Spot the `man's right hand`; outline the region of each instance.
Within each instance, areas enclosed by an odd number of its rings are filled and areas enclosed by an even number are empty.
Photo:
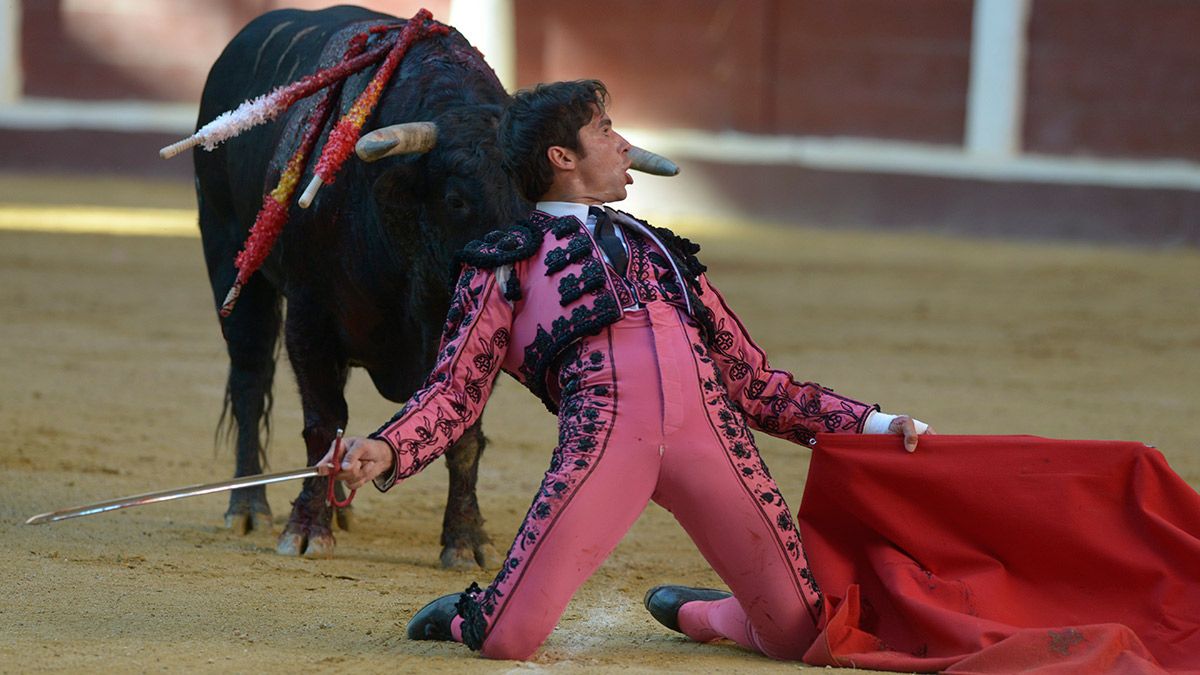
[[[355,490],[391,469],[395,460],[394,454],[390,446],[382,441],[359,437],[348,437],[341,440],[346,449],[340,467],[333,467],[333,457],[337,442],[333,441],[328,452],[317,464],[319,474],[323,476],[333,475],[338,479],[344,481],[349,489]]]

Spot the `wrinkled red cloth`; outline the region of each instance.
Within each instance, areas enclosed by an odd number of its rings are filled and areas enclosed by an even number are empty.
[[[811,567],[825,595],[825,628],[804,659],[809,664],[889,670],[994,673],[1034,670],[1050,673],[1113,672],[1129,673],[1200,672],[1200,495],[1170,469],[1160,452],[1136,442],[1068,441],[1025,436],[924,436],[916,453],[905,453],[896,436],[822,435],[815,448],[798,519]]]

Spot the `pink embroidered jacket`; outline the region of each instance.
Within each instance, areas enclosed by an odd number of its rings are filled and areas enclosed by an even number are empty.
[[[459,256],[464,264],[453,294],[435,366],[424,385],[393,418],[371,436],[389,443],[396,455],[394,470],[375,480],[381,491],[416,473],[443,454],[481,414],[497,374],[503,369],[537,395],[554,414],[560,401],[552,365],[563,350],[584,336],[596,334],[622,317],[632,303],[668,302],[686,313],[701,334],[722,375],[732,403],[744,413],[751,427],[794,442],[813,445],[816,432],[860,433],[869,412],[879,408],[847,398],[811,382],[797,383],[788,372],[771,369],[764,354],[704,274],[705,268],[695,257],[699,247],[686,239],[617,211],[612,215],[623,227],[630,254],[624,282],[609,268],[587,228],[574,217],[557,218],[535,210],[530,219],[471,243]]]

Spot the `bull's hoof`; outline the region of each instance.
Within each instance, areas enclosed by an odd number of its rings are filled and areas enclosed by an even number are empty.
[[[246,535],[252,531],[269,532],[273,529],[273,522],[271,514],[258,512],[252,513],[227,513],[225,515],[225,527],[240,535]]]
[[[306,529],[290,524],[281,534],[276,547],[276,552],[281,555],[290,556],[303,556],[309,558],[332,558],[336,543],[332,532],[327,528],[315,525],[311,526]]]
[[[475,544],[446,545],[443,549],[440,556],[441,566],[446,569],[462,570],[479,568],[486,569],[491,569],[499,565],[500,558],[494,546],[488,541]]]
[[[306,480],[300,494],[292,504],[293,508],[276,548],[278,554],[292,556],[303,556],[313,558],[331,558],[336,544],[331,530],[334,512],[325,502],[325,479],[310,479]]]
[[[300,556],[304,551],[306,539],[302,534],[286,531],[281,534],[276,547],[276,552],[281,555],[288,556]]]
[[[328,559],[333,557],[335,546],[335,540],[332,532],[327,530],[322,533],[310,532],[306,547],[304,553],[304,557],[320,559]]]
[[[231,493],[228,509],[225,514],[225,526],[240,535],[245,535],[252,531],[269,532],[273,529],[271,510],[266,500],[265,491],[254,488],[242,488]]]

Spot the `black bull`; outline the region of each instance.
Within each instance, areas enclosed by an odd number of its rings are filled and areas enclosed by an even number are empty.
[[[304,417],[303,435],[309,465],[325,455],[337,428],[346,426],[348,411],[343,392],[350,366],[365,367],[380,394],[394,402],[406,401],[431,369],[455,274],[453,254],[486,231],[525,215],[530,208],[502,169],[495,129],[509,96],[478,53],[453,29],[448,35],[418,41],[408,51],[365,129],[404,122],[433,121],[439,129],[435,148],[417,156],[391,157],[369,164],[351,156],[332,185],[325,186],[307,211],[291,206],[289,222],[266,263],[245,285],[232,313],[221,321],[230,361],[225,404],[234,417],[238,477],[261,472],[260,428],[269,417],[277,340],[282,323],[287,353],[297,379]],[[247,100],[336,62],[350,34],[395,18],[348,6],[316,12],[285,10],[268,13],[252,21],[229,44],[210,70],[200,106],[201,125]],[[302,119],[319,95],[297,105],[275,121],[240,135],[211,152],[194,151],[201,234],[214,300],[219,308],[235,278],[234,262],[258,210],[302,132]],[[486,442],[478,423],[446,454],[451,482],[443,527],[441,562],[446,566],[485,564],[495,552],[484,532],[475,493],[478,460]],[[276,550],[285,554],[329,555],[333,552],[332,510],[324,504],[324,479],[308,479],[299,494]],[[233,492],[226,516],[227,526],[242,530],[270,527],[270,511],[262,487]],[[347,79],[339,110],[346,110],[374,70]],[[336,519],[344,529],[347,514],[339,512]]]

